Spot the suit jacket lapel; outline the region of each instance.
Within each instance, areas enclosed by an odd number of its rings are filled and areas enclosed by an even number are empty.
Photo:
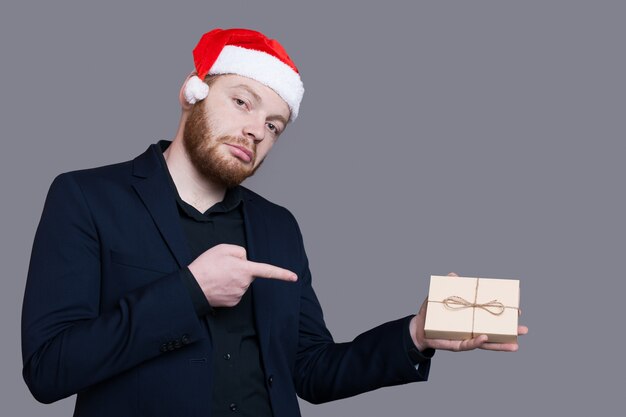
[[[266,263],[270,261],[270,249],[267,226],[263,216],[258,207],[249,198],[244,205],[244,221],[246,234],[248,259],[252,261]],[[273,279],[257,278],[252,285],[253,303],[254,307],[256,326],[260,341],[261,351],[264,355],[269,352],[269,342],[273,302],[272,301],[273,293],[272,288],[274,284]]]
[[[169,248],[174,256],[180,267],[186,266],[192,261],[188,246],[178,219],[179,215],[171,186],[158,158],[157,152],[162,152],[162,147],[158,145],[151,145],[149,149],[133,161],[133,175],[139,179],[133,186],[149,212]],[[267,226],[258,206],[254,204],[253,197],[246,193],[243,207],[248,259],[257,262],[270,262],[270,249]],[[262,353],[269,352],[270,325],[272,314],[273,280],[260,278],[253,282],[252,289],[255,318]]]
[[[162,151],[158,145],[151,145],[149,149],[133,161],[133,175],[142,179],[134,183],[133,186],[149,212],[167,245],[181,268],[188,265],[192,261],[179,219],[175,197],[171,186],[156,153]]]

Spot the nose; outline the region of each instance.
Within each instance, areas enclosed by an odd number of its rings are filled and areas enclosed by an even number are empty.
[[[262,141],[265,135],[265,121],[260,118],[254,117],[256,118],[251,118],[246,121],[246,124],[243,129],[243,133],[245,137],[251,139],[256,143]]]

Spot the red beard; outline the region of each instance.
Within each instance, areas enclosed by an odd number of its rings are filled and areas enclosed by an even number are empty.
[[[183,144],[195,169],[203,176],[211,181],[227,188],[233,187],[238,185],[255,172],[258,167],[254,168],[256,160],[256,144],[240,137],[226,136],[217,136],[213,134],[214,126],[207,120],[203,101],[194,106],[188,119],[185,124],[183,135]],[[234,144],[243,146],[252,151],[251,161],[246,163],[220,150],[224,143]]]

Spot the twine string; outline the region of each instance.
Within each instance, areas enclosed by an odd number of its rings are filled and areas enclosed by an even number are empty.
[[[471,339],[475,336],[474,332],[476,308],[480,308],[488,312],[493,315],[499,316],[504,312],[505,306],[497,300],[492,300],[486,303],[477,303],[478,290],[480,278],[479,279],[477,276],[473,302],[468,301],[462,297],[458,296],[451,296],[446,298],[442,302],[446,308],[456,310],[468,308],[472,308],[472,316]],[[491,310],[493,307],[494,311]]]
[[[450,296],[442,301],[446,308],[454,310],[458,310],[468,308],[480,308],[484,310],[493,315],[498,316],[504,313],[505,307],[502,303],[495,299],[485,303],[473,303],[459,296]]]

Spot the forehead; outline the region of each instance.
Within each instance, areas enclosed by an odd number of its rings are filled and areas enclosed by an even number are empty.
[[[253,79],[238,75],[230,74],[226,74],[221,76],[213,83],[212,88],[218,87],[227,90],[238,91],[252,95],[254,99],[258,100],[272,112],[284,116],[288,121],[290,114],[290,110],[286,102],[271,88]]]

